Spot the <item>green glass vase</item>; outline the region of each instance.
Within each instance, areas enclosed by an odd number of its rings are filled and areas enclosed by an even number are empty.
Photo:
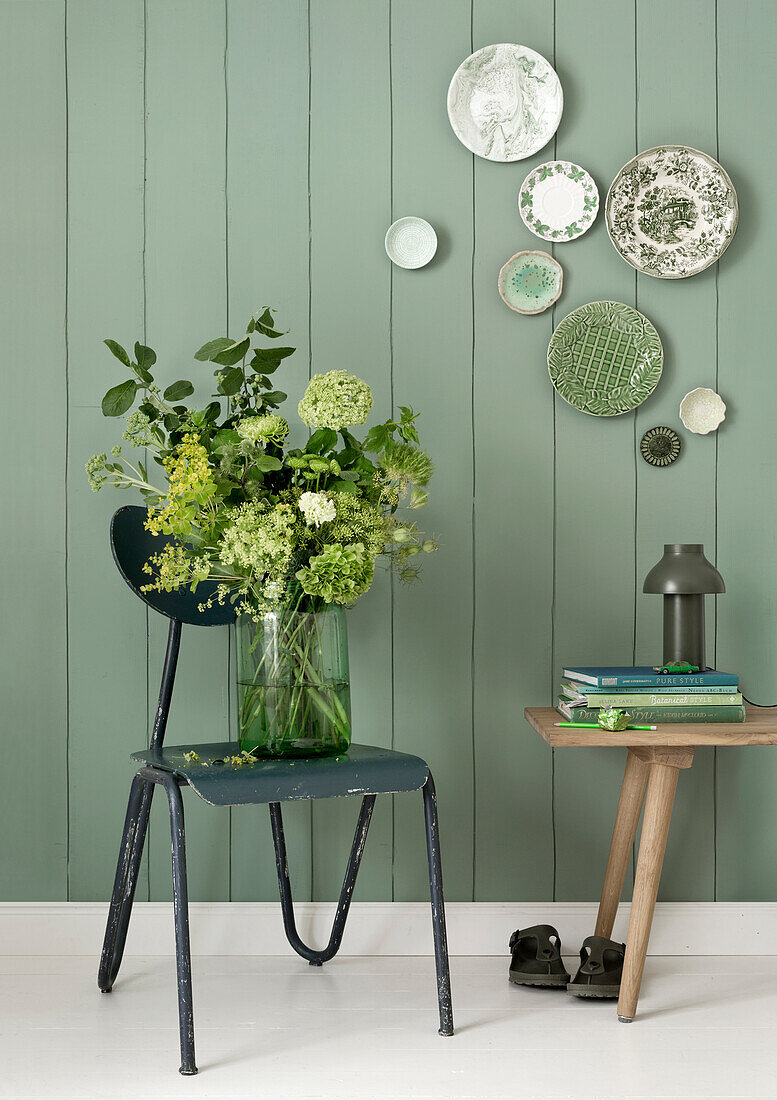
[[[332,604],[319,609],[305,609],[296,603],[276,612],[263,613],[256,622],[247,615],[237,616],[237,638],[240,747],[258,756],[295,757],[337,754],[347,751],[351,737],[350,693],[346,614],[344,607]]]

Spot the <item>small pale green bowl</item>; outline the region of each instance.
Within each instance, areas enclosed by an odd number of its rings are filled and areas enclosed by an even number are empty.
[[[548,253],[538,250],[529,250],[519,252],[510,258],[500,270],[498,284],[500,296],[511,309],[521,314],[531,315],[543,312],[555,303],[560,298],[563,282],[563,270],[558,262]]]

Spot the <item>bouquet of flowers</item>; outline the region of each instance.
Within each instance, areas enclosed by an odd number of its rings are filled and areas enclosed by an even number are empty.
[[[422,556],[436,550],[437,544],[397,510],[424,506],[433,463],[419,445],[416,412],[400,405],[398,417],[372,427],[361,440],[350,430],[366,422],[374,401],[367,383],[342,369],[312,377],[298,407],[299,417],[311,432],[304,448],[288,447],[289,422],[277,412],[287,395],[274,387],[270,377],[296,349],[275,343],[285,334],[277,328],[269,307],[250,319],[243,339],[218,338],[203,345],[193,358],[215,364],[216,393],[204,409],[185,402],[195,393],[191,381],[179,380],[162,391],[154,380],[155,351],[136,342],[134,359],[113,339],[104,342],[132,377],[110,389],[101,402],[105,416],[127,415],[121,445],[89,459],[85,468],[94,491],[109,483],[120,488],[136,487],[145,499],[148,531],[161,536],[159,549],[146,564],[149,591],[195,590],[205,579],[213,582],[207,599],[234,602],[241,641],[241,746],[279,754],[341,750],[351,740],[346,676],[333,676],[327,645],[334,628],[326,625],[328,610],[350,606],[371,588],[376,563],[383,562],[405,582],[417,577]],[[149,472],[143,453],[150,454],[158,470]]]

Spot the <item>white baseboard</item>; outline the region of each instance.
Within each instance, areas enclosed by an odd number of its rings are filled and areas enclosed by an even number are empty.
[[[737,954],[777,954],[777,903],[658,903],[650,945],[652,955],[713,955],[727,953],[735,943]],[[504,955],[511,932],[517,927],[549,922],[558,928],[565,949],[574,955],[583,939],[594,930],[596,903],[450,903],[446,906],[450,953],[457,955]],[[104,903],[0,903],[0,955],[96,955],[100,951],[107,909]],[[279,903],[198,903],[190,904],[192,952],[200,955],[286,955],[291,950],[284,936]],[[344,955],[427,955],[433,951],[429,906],[424,903],[385,903],[353,903],[342,947]],[[126,952],[135,955],[172,954],[174,947],[171,903],[137,902],[134,908]],[[299,903],[296,907],[298,929],[303,939],[314,947],[326,943],[335,909],[334,903]],[[622,905],[613,935],[625,939],[630,906]]]

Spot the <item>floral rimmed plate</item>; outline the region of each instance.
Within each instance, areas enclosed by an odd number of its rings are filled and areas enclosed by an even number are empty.
[[[530,157],[546,145],[558,128],[563,108],[563,93],[558,76],[546,58],[529,48],[518,44],[502,43],[487,46],[470,55],[458,68],[450,83],[447,99],[448,116],[455,134],[470,151],[491,161],[510,162]]]
[[[565,241],[577,238],[588,230],[597,216],[599,205],[599,196],[597,187],[590,175],[578,165],[565,161],[552,161],[540,165],[526,176],[519,193],[519,210],[523,221],[534,234],[548,241]]]
[[[437,247],[437,238],[434,228],[424,219],[417,217],[404,217],[395,221],[388,229],[385,239],[385,248],[389,257],[394,264],[406,269],[416,269],[428,264],[435,254]]]
[[[563,283],[563,270],[558,262],[546,252],[537,250],[530,250],[516,253],[500,270],[498,284],[500,296],[511,309],[526,316],[543,312],[555,303],[560,296]]]
[[[660,379],[663,363],[663,350],[658,333],[646,317],[626,304],[608,301],[587,303],[573,311],[562,320],[553,333],[548,350],[548,368],[552,383],[561,397],[574,407],[590,415],[613,416],[625,413],[639,406],[652,392]]]
[[[737,196],[730,179],[720,164],[707,154],[685,146],[660,146],[640,153],[621,169],[609,189],[605,210],[607,228],[615,248],[628,263],[639,271],[658,278],[677,279],[692,276],[704,270],[719,258],[733,239],[738,220]]]

